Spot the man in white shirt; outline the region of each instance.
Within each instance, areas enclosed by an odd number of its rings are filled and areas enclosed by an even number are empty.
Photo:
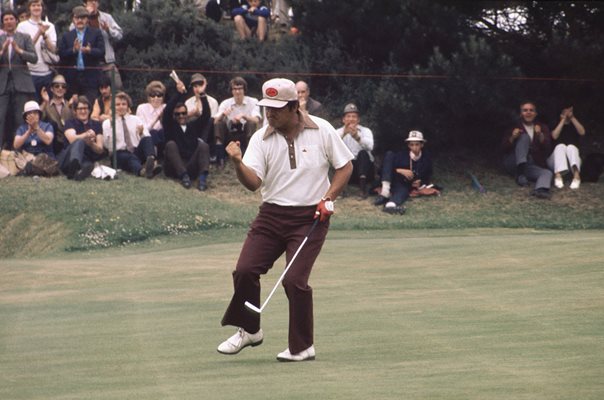
[[[337,132],[354,156],[353,165],[353,175],[351,179],[352,182],[358,182],[360,191],[360,197],[364,199],[368,196],[367,182],[373,178],[374,168],[374,159],[372,152],[374,145],[374,140],[372,131],[367,127],[360,125],[360,117],[358,108],[354,103],[350,103],[345,106],[342,119],[344,126],[339,128]]]
[[[230,82],[230,87],[233,97],[227,99],[220,103],[217,115],[214,118],[216,145],[216,151],[219,165],[223,166],[226,155],[224,151],[225,146],[230,142],[236,140],[240,142],[243,153],[245,153],[248,141],[251,136],[256,130],[261,120],[261,115],[257,99],[252,97],[246,96],[247,90],[247,82],[241,77],[235,77]]]
[[[115,105],[117,117],[115,123],[115,147],[117,163],[117,167],[125,171],[127,171],[139,176],[145,176],[150,179],[161,172],[161,166],[157,165],[152,137],[140,118],[129,113],[131,106],[131,101],[130,96],[123,92],[116,93]],[[113,150],[113,128],[111,119],[107,119],[102,123],[104,147],[112,154]],[[146,162],[143,167],[142,161]]]
[[[232,325],[238,327],[237,333],[219,345],[217,351],[223,354],[238,354],[244,347],[260,345],[263,340],[263,332],[260,328],[260,315],[245,309],[246,300],[258,307],[260,300],[260,275],[267,273],[284,251],[289,261],[299,249],[299,256],[282,281],[289,303],[289,325],[288,348],[277,356],[278,361],[302,361],[315,359],[313,324],[313,310],[312,289],[307,283],[315,260],[318,256],[328,231],[329,218],[333,211],[333,202],[346,184],[352,172],[352,155],[328,121],[300,112],[295,83],[286,79],[276,78],[265,82],[262,89],[263,98],[259,105],[267,107],[268,126],[259,129],[250,139],[247,151],[243,156],[239,141],[230,142],[226,149],[233,162],[239,181],[249,190],[254,191],[260,189],[263,201],[258,214],[252,224],[233,274],[234,294],[222,320],[222,325]],[[328,173],[332,166],[336,170],[330,183]],[[318,218],[320,222],[315,226],[312,220]]]

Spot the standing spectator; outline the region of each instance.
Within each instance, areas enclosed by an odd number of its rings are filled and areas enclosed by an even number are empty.
[[[242,0],[239,7],[233,8],[231,12],[237,32],[241,39],[247,39],[255,35],[261,43],[266,39],[268,28],[268,22],[270,18],[270,9],[263,4],[261,0]]]
[[[142,120],[138,117],[130,114],[131,104],[131,100],[130,96],[123,92],[116,93],[115,105],[116,111],[115,136],[116,140],[115,144],[117,164],[118,168],[132,173],[139,176],[145,176],[150,179],[161,172],[161,166],[156,164],[155,150],[152,138]],[[104,145],[110,155],[113,150],[113,131],[111,117],[102,123],[104,141]]]
[[[58,175],[59,173],[58,163],[54,154],[52,145],[53,139],[53,129],[51,124],[41,120],[41,111],[39,105],[34,101],[28,101],[24,107],[23,118],[25,123],[18,128],[14,140],[14,149],[18,152],[23,152],[22,157],[28,160],[24,167],[19,173],[19,175],[28,176],[38,175],[48,177]]]
[[[520,105],[520,118],[516,126],[505,134],[502,141],[502,148],[504,152],[504,167],[509,174],[515,176],[516,182],[519,186],[528,186],[530,180],[535,182],[535,189],[532,193],[536,198],[547,199],[551,197],[550,189],[553,174],[547,167],[546,161],[551,151],[551,136],[547,125],[536,121],[537,113],[536,105],[532,102],[525,102]]]
[[[25,103],[35,96],[35,87],[30,73],[26,63],[36,63],[38,59],[31,38],[27,35],[17,31],[17,14],[9,9],[2,14],[2,22],[5,33],[0,36],[0,149],[6,143],[12,143],[11,137],[4,138],[5,133],[9,128],[16,129],[22,122],[21,112],[24,108]],[[12,108],[12,126],[7,123],[8,108]]]
[[[353,173],[351,181],[358,182],[360,193],[360,197],[364,199],[368,196],[367,182],[373,180],[374,166],[374,159],[372,153],[374,145],[374,140],[372,131],[367,127],[360,125],[360,117],[358,108],[354,103],[349,103],[344,107],[342,121],[344,125],[336,131],[354,156],[353,162]]]
[[[76,114],[75,118],[66,122],[65,128],[66,148],[59,158],[61,171],[70,179],[80,181],[89,177],[94,167],[94,162],[101,160],[105,156],[105,151],[103,147],[103,134],[101,124],[97,121],[90,119],[90,104],[86,96],[79,96],[75,106]]]
[[[303,81],[298,81],[296,84],[296,88],[300,105],[300,110],[305,111],[311,115],[320,117],[324,119],[329,119],[322,104],[316,100],[310,97],[310,89],[307,83]]]
[[[554,183],[557,188],[563,188],[564,184],[562,175],[572,171],[573,177],[570,187],[572,190],[580,188],[581,178],[580,174],[581,168],[581,160],[579,152],[579,147],[582,136],[583,138],[586,132],[584,127],[574,115],[574,108],[571,106],[562,110],[559,122],[552,132],[552,138],[554,141],[554,150],[547,160],[548,167],[555,173]]]
[[[99,96],[95,99],[92,110],[91,119],[98,121],[102,123],[106,120],[111,118],[111,112],[112,92],[111,81],[106,75],[102,75],[99,80],[98,90]]]
[[[89,26],[100,29],[103,37],[105,51],[104,60],[100,63],[106,76],[112,80],[112,71],[114,71],[114,86],[116,90],[122,90],[122,84],[121,76],[117,67],[115,53],[113,44],[121,40],[123,36],[122,28],[117,23],[114,19],[111,14],[99,10],[99,6],[100,0],[85,0],[85,6],[89,13]]]
[[[145,127],[149,132],[152,138],[157,151],[156,153],[159,158],[163,158],[165,139],[164,131],[162,123],[162,117],[165,106],[164,100],[166,91],[164,84],[159,81],[152,81],[145,87],[145,92],[147,99],[147,103],[139,104],[136,111],[136,115],[142,120]]]
[[[373,204],[378,205],[385,205],[382,211],[392,214],[403,214],[405,210],[403,203],[408,199],[412,189],[418,189],[423,185],[429,184],[432,176],[433,170],[432,160],[429,154],[423,150],[425,142],[422,132],[415,130],[410,131],[406,142],[409,150],[395,153],[391,151],[386,152],[383,163],[382,178],[382,188],[380,194]]]
[[[223,354],[236,354],[246,347],[260,345],[263,340],[259,314],[250,312],[244,305],[247,300],[258,307],[261,293],[260,275],[266,274],[284,252],[288,261],[300,247],[299,256],[282,281],[289,304],[289,332],[287,349],[277,355],[279,362],[315,360],[312,289],[307,283],[328,231],[329,219],[334,210],[333,202],[346,184],[352,171],[351,163],[352,155],[327,121],[299,112],[295,84],[288,79],[275,78],[264,83],[261,105],[266,106],[269,125],[257,131],[250,140],[248,151],[243,155],[238,142],[231,142],[227,148],[240,182],[250,191],[261,190],[263,202],[246,238],[233,274],[234,294],[220,324],[238,327],[237,332],[218,346],[217,351]],[[313,218],[320,220],[310,236],[309,229],[313,224]],[[331,183],[327,173],[332,166],[335,170]],[[304,247],[300,246],[306,234],[307,240]]]
[[[236,77],[231,80],[229,84],[233,97],[226,99],[220,103],[217,116],[214,119],[216,143],[216,150],[219,165],[223,167],[226,155],[224,151],[225,145],[234,140],[240,141],[243,153],[245,150],[249,139],[256,130],[261,120],[261,115],[257,99],[252,97],[246,96],[247,90],[247,82],[241,77]]]
[[[44,8],[44,4],[43,0],[28,0],[27,7],[30,16],[28,20],[19,23],[16,31],[29,35],[32,39],[38,59],[36,63],[28,63],[28,67],[32,76],[35,88],[36,97],[38,102],[42,101],[40,93],[43,87],[49,90],[53,74],[49,64],[45,55],[49,53],[53,55],[57,53],[57,36],[54,24],[42,20]]]
[[[63,65],[67,67],[65,72],[65,76],[70,89],[75,93],[85,95],[88,99],[89,104],[93,103],[96,97],[100,78],[103,75],[99,69],[100,64],[104,59],[105,51],[103,37],[99,29],[93,28],[88,26],[88,12],[86,8],[82,6],[75,6],[72,12],[72,20],[74,28],[62,36],[59,45],[59,54]]]
[[[164,110],[162,122],[165,132],[166,141],[164,159],[164,167],[166,175],[180,180],[183,187],[189,189],[192,185],[192,179],[198,179],[198,189],[204,192],[207,188],[207,180],[209,169],[210,148],[206,137],[202,136],[205,131],[203,126],[209,122],[210,114],[210,108],[205,93],[205,82],[200,95],[202,103],[202,115],[193,121],[187,122],[187,108],[184,103],[187,91],[183,81],[177,81],[177,94],[169,101]]]
[[[188,121],[201,117],[202,109],[201,95],[205,89],[207,82],[206,78],[201,73],[194,73],[191,78],[190,85],[194,95],[186,100],[185,105],[188,111]],[[202,136],[207,138],[207,142],[210,146],[210,154],[215,156],[214,116],[215,118],[218,114],[218,109],[219,105],[217,100],[213,97],[206,94],[207,100],[210,107],[210,118],[206,124],[204,124],[204,130]]]
[[[40,107],[43,113],[42,118],[49,121],[53,126],[55,135],[54,136],[53,147],[55,154],[59,154],[61,150],[65,147],[65,122],[74,118],[74,113],[73,109],[74,105],[77,101],[77,95],[72,96],[68,101],[65,97],[67,90],[67,86],[65,78],[61,75],[56,75],[53,79],[51,85],[51,89],[52,98],[48,93],[45,87],[41,89],[41,96],[43,101]]]

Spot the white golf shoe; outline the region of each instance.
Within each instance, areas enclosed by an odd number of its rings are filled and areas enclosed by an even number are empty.
[[[573,179],[570,185],[570,189],[576,190],[577,189],[580,187],[581,181],[580,179],[575,179],[577,178]]]
[[[242,349],[248,346],[254,347],[262,344],[263,340],[263,332],[261,328],[257,333],[253,334],[246,332],[243,328],[239,328],[237,332],[232,336],[218,346],[217,351],[220,353],[230,355],[239,353]]]
[[[289,348],[282,352],[277,355],[277,360],[283,362],[291,362],[306,361],[315,360],[315,352],[314,345],[312,345],[307,349],[301,352],[296,354],[291,355]]]
[[[556,188],[560,189],[564,187],[564,185],[562,177],[558,176],[556,176],[554,180],[554,184]]]

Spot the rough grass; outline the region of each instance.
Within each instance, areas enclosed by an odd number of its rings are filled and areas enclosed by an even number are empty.
[[[0,257],[28,257],[57,252],[95,250],[157,240],[167,241],[187,235],[246,227],[255,214],[260,201],[260,194],[247,191],[237,182],[232,166],[222,171],[211,170],[209,191],[201,193],[194,189],[186,191],[176,182],[163,178],[148,180],[122,173],[119,180],[108,182],[90,179],[79,183],[60,178],[34,180],[30,178],[6,178],[0,184]],[[436,167],[435,182],[445,188],[441,197],[414,199],[407,204],[407,213],[403,216],[388,216],[372,205],[373,198],[361,200],[355,196],[356,188],[350,185],[347,196],[336,203],[337,214],[332,221],[332,229],[360,230],[421,228],[446,229],[502,227],[507,228],[560,229],[604,229],[604,184],[584,183],[579,190],[555,190],[552,200],[539,200],[530,196],[530,189],[517,187],[512,180],[487,164],[459,159],[440,160]],[[487,194],[481,194],[472,189],[468,172],[473,172],[487,189]]]

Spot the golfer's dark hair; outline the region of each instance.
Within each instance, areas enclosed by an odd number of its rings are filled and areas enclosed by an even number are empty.
[[[298,110],[299,106],[299,102],[298,100],[294,100],[292,101],[288,101],[286,105],[286,106],[290,111],[294,111]]]
[[[243,86],[244,92],[245,93],[247,93],[247,83],[243,77],[238,76],[234,78],[229,82],[229,88],[232,90],[234,86]]]

